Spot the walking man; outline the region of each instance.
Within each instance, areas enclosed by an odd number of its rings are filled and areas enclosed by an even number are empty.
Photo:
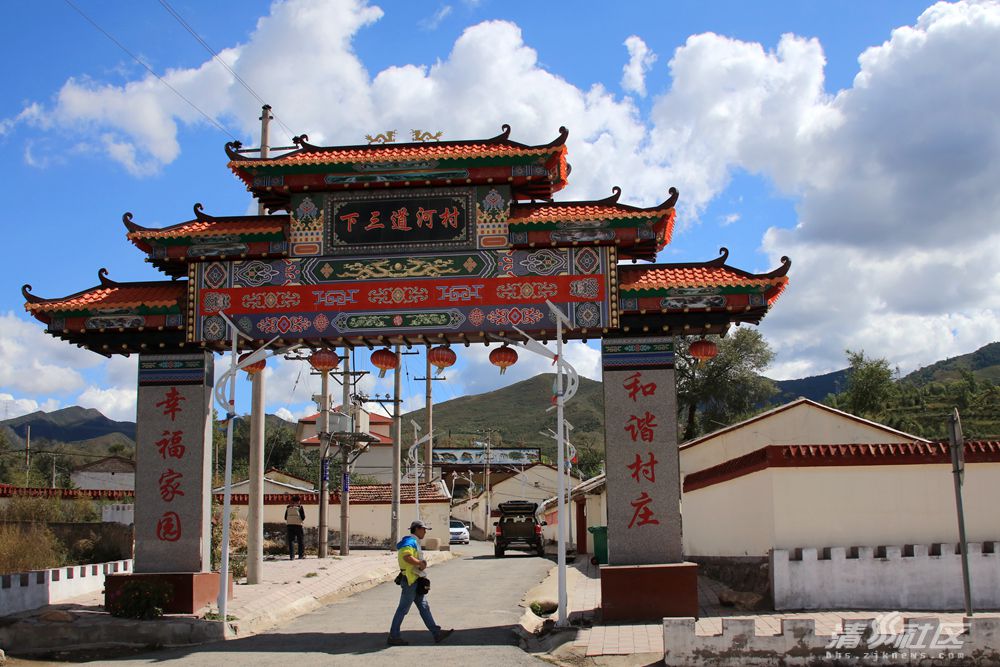
[[[452,634],[454,629],[444,630],[435,622],[425,596],[430,584],[425,572],[427,564],[423,558],[420,544],[429,529],[423,521],[417,520],[410,524],[410,534],[402,539],[397,545],[397,556],[402,578],[400,601],[393,617],[387,642],[389,646],[401,646],[410,644],[400,636],[401,624],[412,604],[416,603],[420,616],[428,630],[432,633],[435,643],[439,643]]]
[[[293,495],[291,503],[286,506],[284,518],[285,518],[287,534],[287,542],[290,560],[294,560],[294,541],[298,540],[298,555],[300,560],[304,558],[304,543],[303,524],[305,517],[305,513],[300,501],[300,495]]]

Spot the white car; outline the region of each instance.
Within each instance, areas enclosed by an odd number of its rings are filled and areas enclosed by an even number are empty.
[[[458,543],[465,544],[469,544],[470,538],[469,530],[463,522],[459,520],[452,519],[450,522],[450,543],[453,544]]]

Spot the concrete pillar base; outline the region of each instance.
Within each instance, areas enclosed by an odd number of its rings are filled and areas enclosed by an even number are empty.
[[[698,605],[697,564],[690,562],[681,563],[638,565],[604,565],[600,566],[601,588],[601,605],[603,621],[639,620],[660,621],[665,617],[698,617]]]

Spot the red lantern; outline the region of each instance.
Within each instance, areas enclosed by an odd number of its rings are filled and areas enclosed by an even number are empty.
[[[689,347],[689,353],[700,363],[705,362],[715,357],[718,352],[718,346],[713,342],[703,338],[693,342]]]
[[[380,369],[379,378],[384,378],[388,370],[397,369],[399,362],[397,355],[387,348],[382,348],[372,353],[371,358],[372,364]]]
[[[457,359],[456,353],[447,346],[439,346],[428,350],[428,358],[431,364],[437,368],[439,372],[455,364]]]
[[[310,365],[316,370],[322,372],[328,372],[338,367],[341,358],[332,350],[324,348],[313,351],[309,358]]]
[[[490,363],[500,368],[500,375],[505,374],[506,368],[516,363],[518,359],[517,351],[505,345],[492,351],[489,356]]]
[[[246,371],[248,375],[253,375],[264,370],[266,366],[266,359],[264,358],[248,366],[242,368],[242,370]],[[249,357],[254,352],[247,352],[239,357],[238,361],[241,363]]]

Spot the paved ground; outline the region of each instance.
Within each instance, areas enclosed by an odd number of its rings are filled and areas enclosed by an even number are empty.
[[[657,654],[663,659],[663,623],[617,623],[595,625],[572,631],[574,636],[562,654],[591,657],[593,664],[646,664],[649,656]],[[696,624],[696,634],[702,636],[722,634],[722,618],[746,618],[754,620],[756,634],[781,634],[781,619],[814,619],[817,635],[832,635],[841,633],[845,619],[870,619],[880,615],[895,613],[891,610],[880,611],[832,610],[801,612],[779,612],[769,611],[745,613],[719,604],[718,593],[724,586],[718,582],[699,576],[699,605],[700,616]],[[598,568],[581,557],[568,572],[568,598],[571,623],[584,626],[595,623],[600,605],[600,581]],[[937,617],[943,625],[947,624],[962,625],[963,613],[913,612],[902,612],[900,616]],[[614,661],[614,656],[631,656],[636,659],[631,662]],[[976,615],[983,616],[998,616],[987,612]],[[901,617],[894,622],[899,626],[902,621]]]
[[[393,583],[380,583],[396,574],[395,558],[391,552],[354,551],[350,557],[267,562],[263,585],[239,586],[229,611],[240,618],[240,639],[132,655],[113,661],[105,659],[96,664],[141,665],[160,663],[191,665],[269,665],[358,664],[360,660],[376,665],[418,661],[468,665],[537,665],[542,663],[517,647],[513,629],[524,611],[518,603],[557,599],[555,561],[514,553],[502,560],[493,559],[491,543],[475,542],[468,546],[454,546],[455,554],[435,553],[438,564],[428,570],[434,586],[429,600],[440,625],[457,629],[445,644],[435,646],[413,610],[404,624],[404,635],[414,645],[389,649],[384,642],[399,592]],[[600,582],[598,570],[582,557],[567,570],[570,629],[555,634],[550,662],[578,665],[645,665],[663,661],[663,632],[661,623],[600,625]],[[719,583],[702,577],[699,582],[700,616],[695,628],[698,635],[720,634],[723,617],[754,619],[757,634],[779,633],[781,619],[815,619],[818,635],[839,632],[845,619],[875,617],[879,611],[824,611],[793,613],[762,612],[746,614],[718,604]],[[91,622],[114,635],[119,620],[109,617],[99,606],[98,596],[58,607],[71,611],[77,624]],[[961,614],[909,613],[904,615],[937,616],[945,623],[961,620]],[[43,633],[58,629],[59,622],[47,627],[38,623],[26,629]],[[64,658],[76,662],[87,660],[87,653],[72,650]],[[58,663],[13,660],[13,665],[53,665]],[[198,622],[187,617],[141,623]],[[274,626],[278,627],[254,636],[244,636]]]
[[[492,544],[477,543],[453,548],[461,556],[431,568],[432,589],[429,600],[438,624],[456,631],[444,644],[435,645],[429,633],[425,630],[415,609],[411,610],[403,625],[403,637],[413,644],[406,647],[386,647],[387,630],[399,596],[399,588],[389,582],[309,613],[272,631],[250,637],[180,649],[156,651],[124,659],[87,664],[110,664],[126,666],[155,664],[215,667],[219,665],[267,665],[305,667],[312,665],[351,664],[379,665],[422,664],[512,666],[545,664],[519,649],[514,631],[524,610],[519,605],[524,592],[543,579],[554,563],[549,560],[515,553],[499,562],[492,556]]]

